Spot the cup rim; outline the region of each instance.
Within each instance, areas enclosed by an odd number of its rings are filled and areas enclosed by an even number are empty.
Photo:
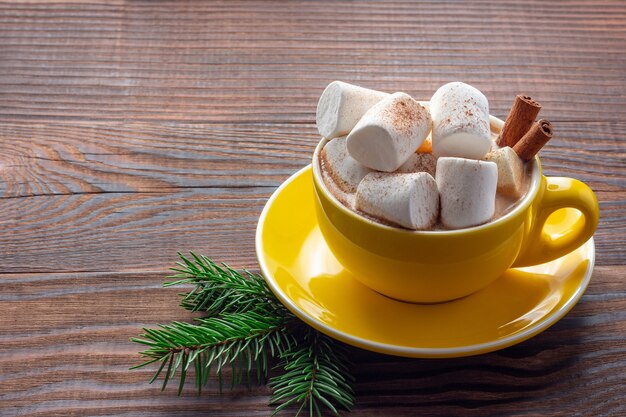
[[[361,221],[369,226],[382,231],[389,232],[395,232],[410,235],[441,236],[459,235],[468,234],[488,229],[504,223],[517,215],[531,205],[539,190],[542,174],[541,163],[538,156],[535,156],[531,164],[531,183],[527,192],[518,203],[514,209],[495,220],[484,223],[480,225],[460,229],[442,230],[412,230],[386,225],[376,222],[361,215],[348,208],[337,199],[327,188],[322,178],[320,164],[319,154],[324,145],[331,140],[322,136],[315,149],[312,161],[313,175],[313,179],[317,189],[322,191],[327,199],[338,209],[345,215],[357,221]],[[490,115],[490,127],[493,132],[495,127],[498,131],[502,129],[505,122],[494,116]],[[426,102],[420,102],[420,104],[429,104]]]

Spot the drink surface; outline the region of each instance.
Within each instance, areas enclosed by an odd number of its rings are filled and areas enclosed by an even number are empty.
[[[342,190],[330,174],[323,157],[322,156],[323,152],[319,152],[317,164],[318,162],[325,186],[332,195],[347,208],[364,217],[371,220],[388,226],[399,227],[382,219],[376,218],[355,208],[355,193],[349,193]],[[494,214],[489,222],[494,221],[512,211],[523,198],[527,191],[530,183],[530,175],[527,163],[524,167],[524,174],[522,178],[522,191],[518,198],[500,193],[496,194]],[[491,125],[493,144],[492,150],[498,148],[495,142],[500,130]],[[439,220],[431,230],[451,230],[444,227]]]

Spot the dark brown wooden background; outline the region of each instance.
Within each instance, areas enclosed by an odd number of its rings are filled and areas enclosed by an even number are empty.
[[[451,360],[412,360],[383,356],[355,349],[358,402],[352,416],[626,416],[626,42],[626,2],[618,1],[383,2],[281,1],[162,2],[93,0],[87,3],[54,1],[0,2],[0,416],[268,416],[267,388],[239,389],[219,397],[215,384],[199,398],[189,386],[183,397],[147,384],[152,370],[127,371],[140,360],[128,338],[154,323],[189,318],[177,305],[177,290],[159,288],[178,251],[194,250],[237,267],[257,268],[253,244],[256,221],[268,196],[289,175],[308,163],[317,138],[313,119],[317,98],[328,82],[338,79],[386,91],[404,91],[425,100],[443,83],[459,79],[479,87],[489,98],[493,114],[505,118],[515,93],[528,93],[545,105],[542,115],[553,121],[558,135],[542,154],[547,174],[573,176],[590,184],[600,200],[601,222],[596,235],[597,261],[591,285],[579,304],[557,325],[533,339],[497,353]]]

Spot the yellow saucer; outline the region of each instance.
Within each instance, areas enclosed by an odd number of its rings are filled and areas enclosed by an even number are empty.
[[[256,250],[261,270],[270,288],[287,308],[311,326],[332,337],[361,348],[388,354],[412,357],[459,357],[494,351],[523,341],[543,331],[563,317],[576,303],[584,292],[590,280],[595,256],[593,238],[575,251],[554,261],[536,266],[509,270],[493,284],[476,293],[455,301],[437,304],[410,304],[388,298],[362,285],[339,264],[326,245],[318,226],[314,210],[314,195],[311,167],[307,166],[295,174],[279,187],[266,204],[260,218],[256,233]],[[577,216],[576,211],[564,208],[550,218],[544,230],[558,235],[560,228]]]

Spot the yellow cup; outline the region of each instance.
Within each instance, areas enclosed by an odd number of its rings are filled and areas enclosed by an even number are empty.
[[[593,191],[585,184],[573,178],[543,176],[538,157],[531,161],[531,187],[514,210],[492,222],[471,228],[446,231],[412,231],[386,226],[367,219],[343,206],[327,189],[322,179],[319,163],[319,152],[328,140],[324,139],[318,144],[313,157],[313,176],[316,195],[316,211],[321,231],[329,247],[340,263],[365,285],[382,294],[402,301],[428,303],[448,301],[468,295],[492,283],[509,268],[534,265],[554,260],[575,249],[588,240],[596,230],[599,217],[599,207]],[[563,230],[544,230],[545,222],[551,214],[562,208],[575,208],[582,214],[573,222],[564,222]],[[491,116],[492,129],[499,131],[504,123],[500,120]]]

